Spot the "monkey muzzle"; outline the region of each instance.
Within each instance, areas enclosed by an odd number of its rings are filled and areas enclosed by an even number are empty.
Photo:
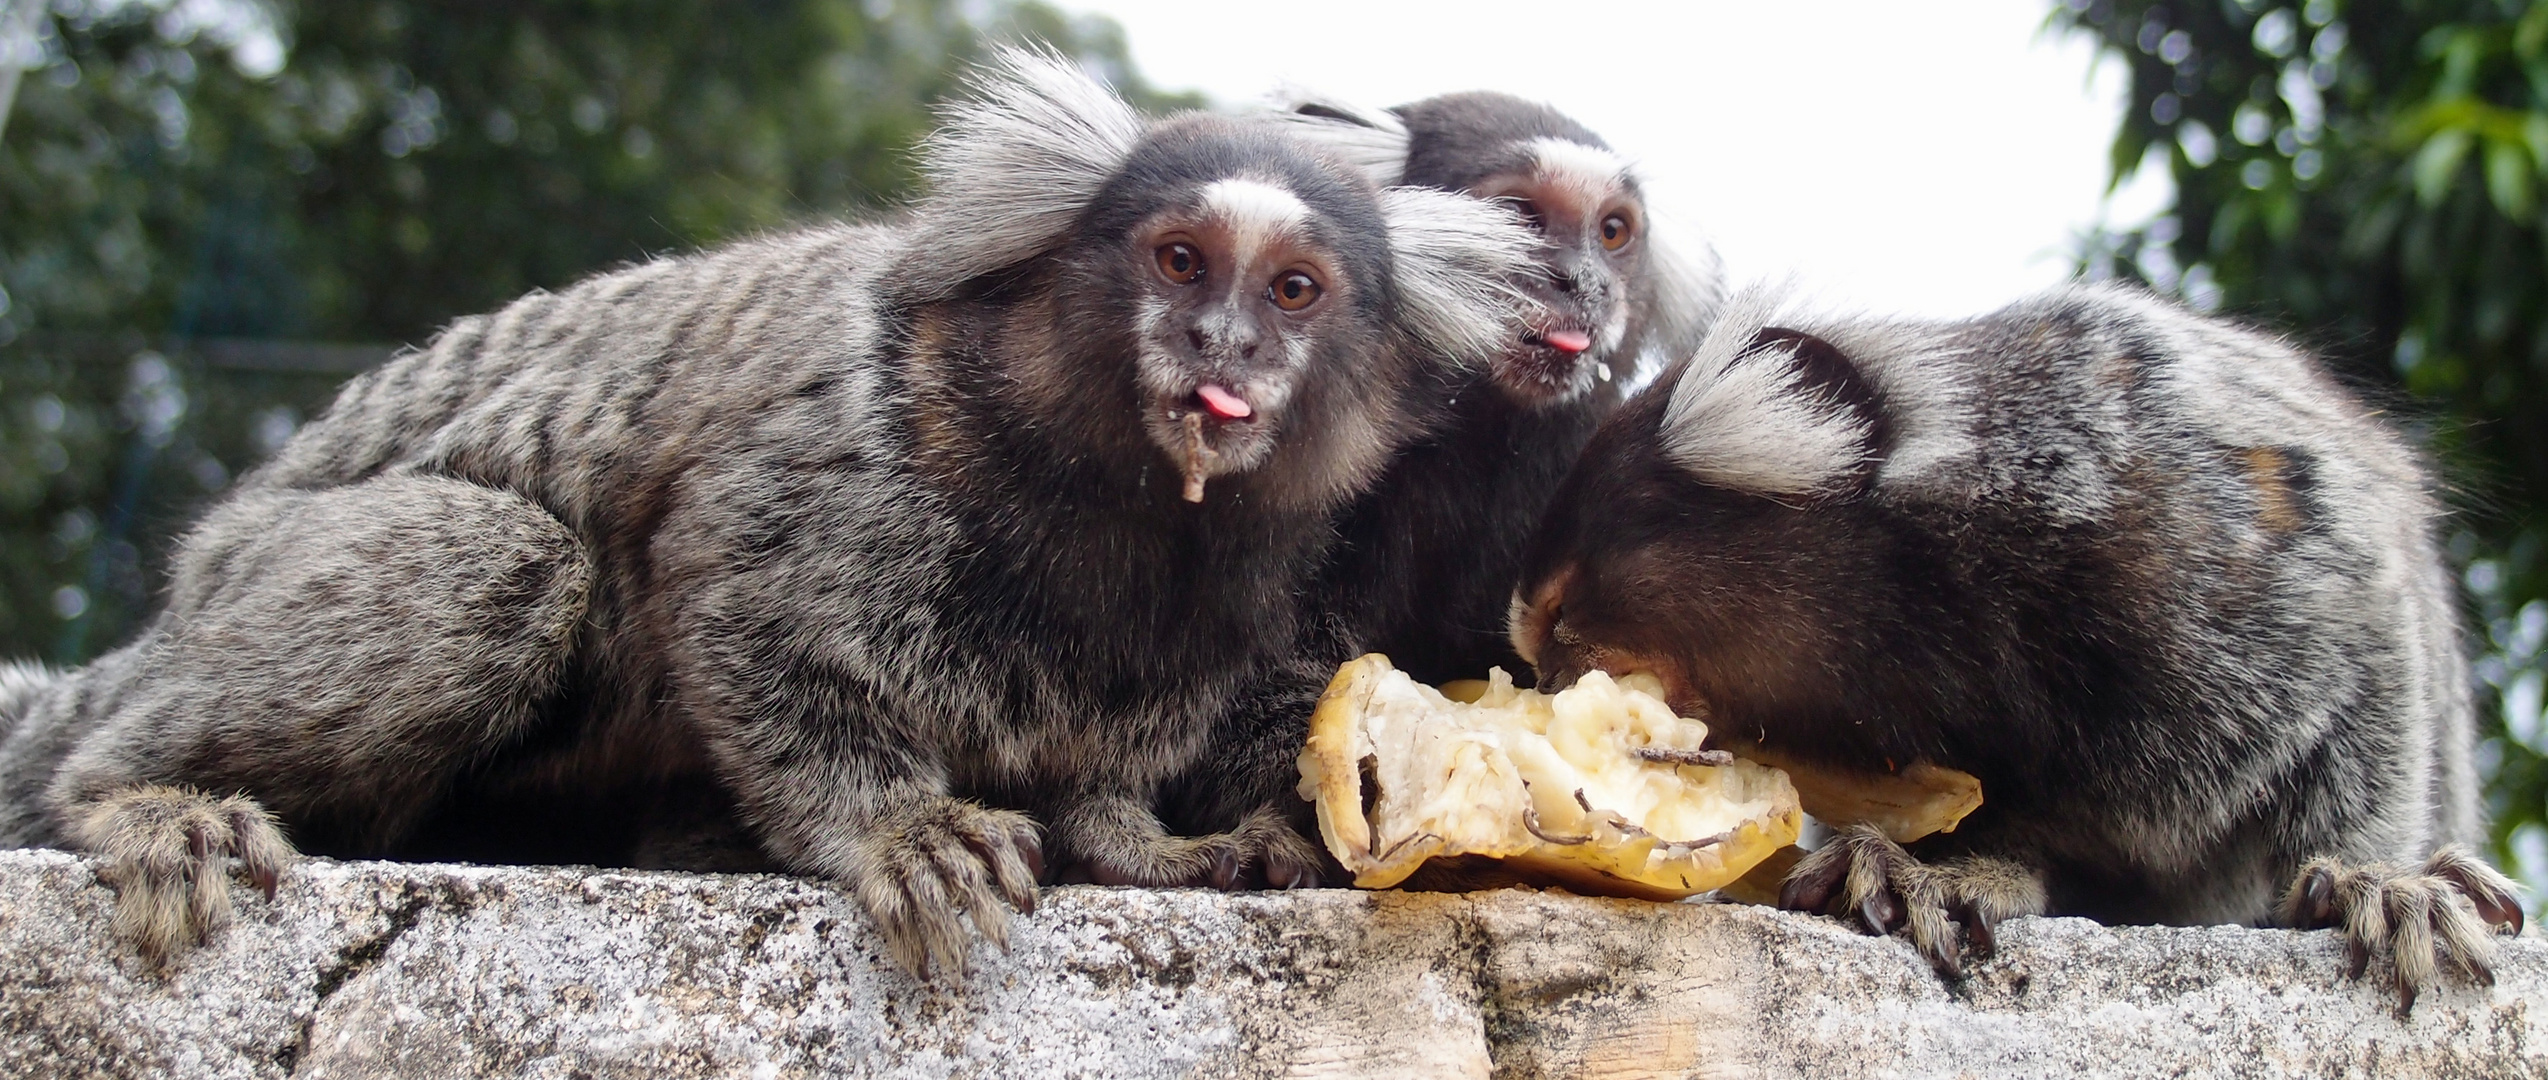
[[[1177,462],[1182,479],[1182,497],[1189,502],[1201,502],[1208,478],[1249,468],[1263,455],[1265,436],[1259,421],[1263,413],[1242,390],[1216,381],[1199,382],[1191,394],[1165,405],[1164,416],[1173,427],[1173,437],[1163,445]]]
[[[1526,404],[1549,405],[1560,403],[1588,390],[1598,380],[1608,378],[1609,369],[1595,333],[1571,322],[1556,322],[1524,331],[1511,347],[1493,361],[1490,374],[1507,393]]]

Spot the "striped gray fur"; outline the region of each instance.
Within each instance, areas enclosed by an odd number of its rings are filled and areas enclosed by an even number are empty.
[[[1922,759],[1977,774],[1987,801],[1958,829],[1912,846],[1920,857],[1980,858],[1965,878],[1920,869],[1880,836],[1833,845],[1791,878],[1791,901],[1861,910],[1874,880],[1896,888],[1867,912],[1949,903],[2003,914],[2035,908],[2125,922],[2263,922],[2310,859],[2406,866],[2482,834],[2469,677],[2453,579],[2436,541],[2444,516],[2430,468],[2409,442],[2291,343],[2126,288],[2069,286],[1969,321],[1932,322],[1810,315],[1757,295],[1738,302],[1698,349],[1598,432],[1533,542],[1513,621],[1516,643],[1557,686],[1592,668],[1658,670],[1681,706],[1703,711],[1723,738],[1760,742],[1824,764],[1882,770]],[[2470,887],[2490,917],[2512,911],[2498,876]],[[1939,919],[1914,937],[1944,967],[1955,958]],[[1991,882],[1959,898],[1954,880]]]
[[[961,967],[965,924],[998,941],[1012,907],[1030,909],[1044,854],[1106,879],[1171,883],[1314,880],[1315,849],[1288,827],[1289,794],[1202,836],[1170,836],[1152,812],[1164,784],[1214,757],[1224,715],[1248,702],[1298,697],[1299,596],[1333,536],[1331,518],[1420,427],[1419,374],[1445,350],[1510,333],[1510,284],[1532,243],[1506,216],[1465,200],[1383,197],[1355,172],[1267,125],[1187,116],[1120,132],[1128,110],[1071,68],[1015,54],[994,63],[976,106],[930,147],[939,193],[885,223],[811,228],[634,266],[471,318],[346,385],[335,404],[231,492],[178,546],[168,606],[136,641],[79,671],[19,692],[0,761],[10,800],[42,807],[0,823],[0,842],[74,845],[107,853],[146,952],[176,953],[228,910],[213,882],[230,854],[265,884],[287,847],[365,855],[557,853],[606,862],[646,848],[645,812],[708,790],[780,866],[847,881],[909,969]],[[1159,282],[1145,239],[1165,221],[1208,248],[1226,233],[1273,247],[1239,252],[1321,272],[1320,305],[1278,316],[1261,283],[1179,292]],[[1274,234],[1230,232],[1196,193],[1230,177],[1291,192],[1302,214]],[[1146,398],[1162,372],[1260,394],[1258,415],[1163,440],[1191,400]],[[1151,338],[1135,328],[1147,296],[1242,311],[1265,336],[1187,337],[1173,314]],[[1075,115],[1092,142],[1056,156],[1054,116]],[[1034,159],[1007,182],[949,166]],[[1075,213],[1051,202],[1057,169],[1065,173]]]

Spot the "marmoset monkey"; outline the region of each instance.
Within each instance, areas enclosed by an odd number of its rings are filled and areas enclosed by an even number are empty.
[[[1444,95],[1377,112],[1294,91],[1281,98],[1302,130],[1361,163],[1380,182],[1429,187],[1496,202],[1517,212],[1543,241],[1538,258],[1520,285],[1535,305],[1525,324],[1481,365],[1445,373],[1434,402],[1442,413],[1431,434],[1399,452],[1376,489],[1359,499],[1341,527],[1345,538],[1320,584],[1321,598],[1350,641],[1334,659],[1376,650],[1424,682],[1481,677],[1491,665],[1519,670],[1503,630],[1506,607],[1528,533],[1596,424],[1613,410],[1651,356],[1686,353],[1720,303],[1720,277],[1713,252],[1702,244],[1684,253],[1657,226],[1635,167],[1587,128],[1546,105],[1491,91]]]
[[[1012,54],[927,149],[935,194],[886,224],[808,229],[626,269],[470,319],[362,378],[206,516],[175,553],[168,609],[132,644],[28,693],[0,755],[0,779],[43,803],[0,841],[69,844],[107,857],[125,931],[158,956],[194,942],[227,912],[230,859],[269,889],[297,842],[336,853],[393,853],[453,800],[527,792],[544,799],[712,774],[762,848],[786,868],[843,880],[907,970],[962,970],[970,924],[1000,942],[1012,909],[1028,910],[1047,853],[1128,881],[1311,880],[1317,852],[1266,806],[1216,836],[1170,836],[1153,813],[1159,786],[1210,756],[1222,713],[1295,675],[1299,593],[1332,542],[1332,519],[1407,438],[1411,391],[1435,354],[1480,355],[1514,333],[1511,288],[1535,241],[1507,212],[1436,192],[1386,191],[1273,124],[1188,115],[1148,125],[1066,61]]]
[[[1387,653],[1396,665],[1430,681],[1477,677],[1496,664],[1518,670],[1502,628],[1526,535],[1576,454],[1650,355],[1688,348],[1720,300],[1713,251],[1683,259],[1656,230],[1635,170],[1589,130],[1549,107],[1502,94],[1461,92],[1378,112],[1296,90],[1278,92],[1275,117],[1384,184],[1408,184],[1457,193],[1511,210],[1539,240],[1534,260],[1513,281],[1526,311],[1507,337],[1478,355],[1437,354],[1424,372],[1406,423],[1416,437],[1390,460],[1381,479],[1340,517],[1340,542],[1309,591],[1310,637],[1296,660],[1295,697],[1261,697],[1228,714],[1230,752],[1167,799],[1172,819],[1195,831],[1223,829],[1297,783],[1293,767],[1318,691],[1337,664],[1367,650]]]
[[[1748,300],[1594,435],[1531,543],[1510,629],[1548,690],[1591,670],[1650,670],[1722,739],[1755,742],[1800,759],[1878,771],[1925,760],[1978,775],[1987,801],[1957,829],[1903,849],[1870,829],[1846,830],[1790,873],[1782,900],[1789,907],[1854,913],[1877,933],[1901,928],[1946,973],[1960,971],[1958,936],[1986,951],[1997,919],[2045,911],[2124,923],[2342,925],[2359,961],[2388,952],[2406,1004],[2447,965],[2485,978],[2490,924],[2519,927],[2511,883],[2457,846],[2481,835],[2469,681],[2452,578],[2435,543],[2440,514],[2426,462],[2308,357],[2286,343],[2127,289],[2072,286],[1963,322],[1807,317]]]

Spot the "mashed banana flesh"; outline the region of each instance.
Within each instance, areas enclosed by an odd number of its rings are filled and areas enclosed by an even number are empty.
[[[1396,885],[1433,858],[1482,855],[1581,892],[1670,899],[1718,888],[1796,839],[1802,815],[1795,786],[1779,770],[1704,749],[1707,726],[1672,713],[1651,676],[1591,674],[1554,696],[1517,688],[1498,670],[1484,686],[1454,687],[1468,703],[1416,682],[1374,653],[1344,664],[1319,703],[1301,764],[1303,797],[1315,802],[1323,838],[1361,887]]]

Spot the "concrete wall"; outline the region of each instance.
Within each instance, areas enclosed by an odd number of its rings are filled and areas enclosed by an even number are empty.
[[[2504,939],[2497,984],[2434,991],[2405,1019],[2384,987],[2343,981],[2341,950],[2330,935],[2236,929],[2104,928],[2076,919],[2017,919],[2001,931],[2002,952],[1957,986],[1943,983],[1899,941],[1860,936],[1834,921],[1729,905],[1662,905],[1517,891],[1456,895],[1332,891],[1248,895],[1071,887],[1048,890],[1038,914],[1018,921],[1013,953],[984,952],[963,986],[927,988],[887,968],[847,895],[799,879],[311,861],[294,868],[275,902],[248,897],[237,925],[165,976],[151,974],[107,937],[112,896],[86,859],[56,852],[0,851],[0,1077],[1211,1077],[2375,1077],[2548,1078],[2548,940]]]

